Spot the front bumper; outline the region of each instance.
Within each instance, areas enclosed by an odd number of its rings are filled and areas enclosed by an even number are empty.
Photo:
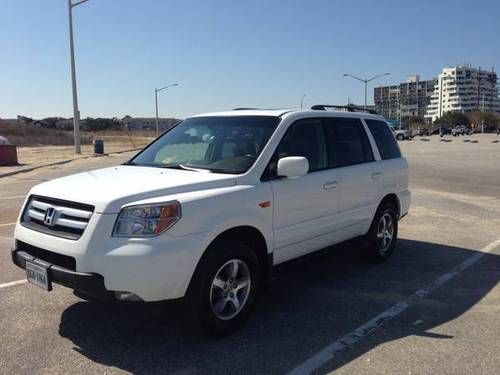
[[[94,213],[91,218],[87,227],[80,239],[70,240],[35,231],[18,224],[14,234],[14,251],[19,250],[23,251],[22,247],[16,249],[16,243],[20,242],[60,256],[72,258],[73,264],[62,263],[60,259],[53,260],[49,258],[40,257],[46,262],[69,271],[71,276],[60,276],[60,283],[57,275],[53,281],[81,292],[79,275],[99,275],[100,288],[85,288],[85,294],[96,291],[99,295],[113,293],[131,293],[146,302],[150,302],[181,298],[185,295],[193,273],[200,258],[214,237],[211,232],[201,232],[184,236],[175,237],[167,233],[151,238],[128,238],[112,237],[110,234],[117,215]],[[25,251],[32,256],[39,258],[36,253]],[[23,267],[25,262],[20,261]]]
[[[21,250],[14,248],[11,253],[12,260],[14,264],[23,269],[26,269],[26,261],[30,261],[40,265],[47,269],[48,276],[51,282],[71,288],[77,292],[84,295],[98,299],[106,299],[104,300],[114,299],[114,293],[107,290],[104,285],[104,279],[101,275],[93,273],[86,273],[73,271],[47,262],[41,259],[35,257]]]

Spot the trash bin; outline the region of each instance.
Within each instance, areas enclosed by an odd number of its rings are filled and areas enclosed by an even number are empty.
[[[97,154],[104,154],[104,144],[103,140],[95,140],[94,143],[94,153]]]
[[[17,153],[17,149],[15,145],[5,144],[0,144],[0,166],[11,166],[18,165]]]

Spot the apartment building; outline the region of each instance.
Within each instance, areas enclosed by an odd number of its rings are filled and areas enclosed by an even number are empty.
[[[478,111],[495,112],[500,113],[500,102],[498,94],[498,79],[497,74],[493,71],[488,71],[474,68],[469,65],[457,66],[444,68],[438,77],[425,117],[429,121],[434,121],[447,112],[459,112],[464,113]]]
[[[402,117],[417,116],[424,117],[433,94],[437,79],[425,80],[420,80],[420,75],[412,75],[407,78],[406,82],[388,86],[381,86],[374,88],[374,101],[377,112],[389,119],[398,119]]]

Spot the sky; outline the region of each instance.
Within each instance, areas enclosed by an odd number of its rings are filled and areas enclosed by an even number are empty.
[[[342,76],[346,73],[368,78],[387,71],[392,74],[369,84],[369,103],[372,99],[374,86],[402,82],[410,74],[420,74],[422,80],[435,77],[443,67],[466,63],[500,71],[500,0],[461,1],[457,0],[369,0],[347,1],[325,0],[248,0],[244,1],[214,0],[91,0],[73,9],[79,106],[82,118],[93,117],[154,116],[154,88],[173,83],[180,84],[159,93],[160,117],[185,117],[193,114],[242,107],[280,108],[297,107],[305,93],[304,105],[329,104],[364,103],[363,83]],[[0,118],[15,118],[18,114],[36,118],[52,116],[72,117],[67,0],[0,0]]]

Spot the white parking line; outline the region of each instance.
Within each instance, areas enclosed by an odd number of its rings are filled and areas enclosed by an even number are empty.
[[[15,196],[5,197],[0,197],[0,200],[4,200],[15,199],[25,198],[26,196],[27,195],[23,195],[19,196]]]
[[[330,344],[288,373],[288,375],[296,375],[309,374],[318,369],[330,361],[341,352],[364,338],[382,326],[386,322],[400,314],[408,308],[418,302],[418,300],[428,296],[439,287],[456,276],[479,260],[486,254],[497,248],[500,244],[500,238],[484,247],[477,253],[464,261],[447,273],[440,276],[433,282],[426,287],[418,290],[405,301],[399,302],[338,340]]]
[[[13,223],[8,223],[0,224],[0,227],[11,226],[16,224],[15,222]]]
[[[21,279],[23,280],[20,280],[9,282],[2,284],[0,284],[0,289],[6,288],[14,286],[23,284],[27,282],[27,280],[25,279]]]

